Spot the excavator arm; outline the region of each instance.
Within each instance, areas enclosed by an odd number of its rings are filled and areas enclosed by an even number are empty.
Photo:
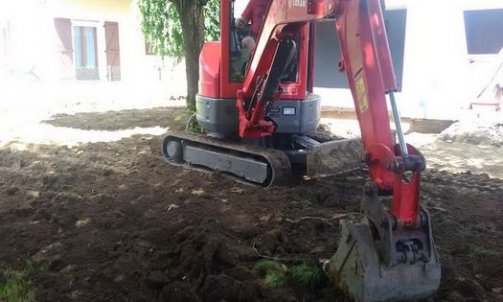
[[[342,222],[343,237],[336,254],[329,265],[329,271],[339,285],[358,301],[378,301],[415,299],[431,296],[440,284],[440,267],[431,232],[431,225],[428,213],[420,207],[420,173],[425,167],[424,157],[412,146],[405,143],[401,129],[400,120],[393,93],[397,88],[382,12],[379,0],[272,0],[266,15],[256,49],[247,70],[243,87],[238,93],[236,102],[239,118],[239,135],[244,138],[269,136],[275,132],[274,122],[266,118],[268,109],[280,95],[279,80],[282,72],[288,65],[291,52],[295,50],[294,38],[302,26],[309,22],[334,17],[342,55],[338,69],[346,72],[351,90],[360,127],[366,161],[372,181],[367,186],[362,204],[362,209],[365,217],[361,224]],[[388,95],[395,122],[399,143],[395,144],[391,130],[386,95]],[[383,200],[390,200],[390,206],[385,206]],[[363,266],[363,272],[358,272],[359,266]]]
[[[325,0],[295,1],[273,0],[270,4],[256,49],[245,77],[243,87],[238,93],[237,104],[239,115],[239,132],[242,138],[262,137],[274,134],[274,122],[266,119],[267,109],[280,95],[279,79],[283,70],[288,63],[291,51],[295,48],[294,36],[305,22],[320,20],[335,15],[337,31],[343,57],[338,67],[347,73],[354,101],[371,176],[380,191],[395,191],[392,210],[397,220],[405,225],[414,225],[419,220],[419,175],[421,168],[425,166],[424,159],[411,145],[405,146],[406,150],[396,148],[389,123],[390,119],[386,102],[386,93],[392,94],[397,88],[394,72],[379,0]],[[405,183],[400,180],[405,168],[414,172],[410,181]]]

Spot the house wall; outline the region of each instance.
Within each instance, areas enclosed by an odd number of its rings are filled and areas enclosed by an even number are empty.
[[[175,64],[174,59],[164,59],[146,54],[144,38],[141,30],[140,17],[136,0],[18,0],[14,1],[0,1],[0,79],[5,75],[9,76],[15,70],[20,70],[24,73],[32,68],[39,79],[37,87],[44,91],[44,98],[53,102],[89,104],[109,104],[111,110],[116,103],[128,104],[131,108],[153,105],[162,106],[173,96],[186,95],[186,86],[183,64]],[[75,67],[64,65],[60,45],[61,40],[55,27],[55,18],[70,19],[73,26],[96,26],[98,63],[100,71],[100,80],[76,80]],[[113,82],[107,81],[107,61],[104,22],[117,22],[119,35],[121,80]],[[7,48],[4,42],[4,31],[8,26],[10,43]],[[19,79],[11,79],[10,83],[14,83]]]
[[[388,27],[388,36],[396,72],[401,91],[397,95],[402,114],[409,117],[439,119],[449,119],[458,118],[474,99],[486,81],[496,54],[469,54],[465,29],[465,11],[493,9],[490,17],[503,22],[503,2],[496,0],[482,0],[478,1],[462,0],[457,1],[443,0],[387,0],[385,17]],[[317,37],[315,84],[317,93],[321,95],[325,105],[349,108],[353,108],[351,93],[346,89],[347,83],[344,75],[336,72],[336,62],[340,56],[338,42],[331,24],[323,23],[318,26]],[[478,34],[474,43],[492,43],[493,39],[487,39],[492,35],[501,35],[501,26],[494,26],[490,29],[486,29],[484,33]]]
[[[465,30],[466,11],[500,10],[487,15],[500,24],[492,34],[498,37],[503,20],[503,2],[499,0],[386,0],[386,18],[392,55],[401,89],[397,96],[403,115],[411,117],[453,119],[474,99],[488,80],[494,65],[495,54],[470,53]],[[0,76],[4,66],[14,69],[29,70],[34,67],[37,75],[45,81],[61,81],[61,62],[56,45],[57,38],[53,19],[58,17],[69,18],[76,24],[95,24],[98,31],[99,63],[103,74],[106,69],[104,47],[104,32],[102,26],[105,21],[118,22],[121,55],[122,85],[120,98],[142,99],[147,92],[153,95],[184,95],[186,86],[184,75],[183,64],[176,66],[176,72],[172,72],[175,65],[172,61],[145,54],[144,42],[136,0],[18,0],[14,1],[0,1]],[[335,66],[340,55],[335,32],[331,23],[319,23],[317,29],[317,44],[315,68],[315,92],[322,96],[323,105],[353,108],[353,103],[345,75],[338,72]],[[481,33],[472,33],[474,45],[482,45],[489,29]],[[236,12],[242,11],[248,0],[236,0]],[[479,16],[469,22],[487,18]]]
[[[37,1],[33,0],[20,0],[15,2],[11,1],[0,1],[0,48],[2,49],[0,57],[0,66],[17,69],[26,69],[40,61],[47,52],[45,51],[44,32],[38,25],[44,18],[43,13],[37,14],[37,12],[44,6]]]
[[[57,45],[58,39],[55,28],[54,18],[70,18],[73,26],[87,26],[96,27],[98,60],[101,78],[106,78],[106,49],[105,33],[103,25],[106,21],[118,22],[122,82],[157,82],[167,78],[168,71],[173,64],[171,60],[162,60],[156,56],[146,54],[143,35],[141,31],[139,13],[135,0],[18,0],[14,3],[0,2],[0,65],[9,65],[12,69],[26,68],[30,66],[36,66],[37,72],[44,81],[57,81],[63,78],[61,70],[62,64]],[[8,27],[10,39],[7,52],[4,40],[4,32]],[[6,52],[10,54],[8,61]]]
[[[100,73],[100,78],[104,78],[107,71],[106,53],[105,52],[106,44],[104,26],[105,22],[118,22],[121,68],[121,80],[128,82],[135,81],[138,73],[143,73],[138,62],[146,56],[142,44],[143,38],[136,27],[137,23],[134,17],[131,13],[131,1],[127,0],[54,0],[47,2],[47,14],[48,26],[52,34],[53,39],[56,40],[54,28],[54,18],[70,18],[73,26],[87,26],[96,27],[98,54],[98,62]],[[58,50],[53,48],[52,53],[57,54]],[[57,70],[54,78],[58,78]],[[56,63],[58,59],[56,54]]]

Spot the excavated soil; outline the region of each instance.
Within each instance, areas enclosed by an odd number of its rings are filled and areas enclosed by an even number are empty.
[[[302,180],[290,186],[265,189],[239,184],[222,175],[191,171],[183,167],[170,166],[162,160],[160,152],[161,136],[137,135],[117,141],[81,144],[73,147],[11,143],[0,149],[0,262],[13,267],[20,266],[27,260],[46,261],[49,269],[31,273],[30,277],[38,287],[36,301],[347,301],[341,293],[326,283],[314,291],[295,286],[282,289],[269,289],[252,268],[261,258],[274,257],[287,264],[328,258],[336,251],[339,234],[338,220],[342,218],[359,219],[359,203],[363,185],[367,179],[365,171],[334,179]],[[422,193],[423,203],[433,216],[435,238],[442,261],[442,284],[433,301],[502,301],[503,273],[503,180],[469,172],[455,174],[439,170],[428,170],[423,176]],[[180,114],[180,110],[159,110],[162,117],[156,116],[150,121],[129,110],[123,114],[61,116],[51,124],[82,129],[115,130],[114,121],[120,121],[123,127],[136,127],[136,120],[150,127],[168,121],[163,127],[179,128],[183,125],[172,120]],[[133,117],[127,125],[125,116]]]

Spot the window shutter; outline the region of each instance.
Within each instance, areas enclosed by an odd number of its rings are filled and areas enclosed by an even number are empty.
[[[107,65],[107,69],[108,79],[111,81],[121,81],[120,58],[119,31],[117,22],[105,22],[104,26],[105,28],[106,50]]]
[[[61,63],[61,73],[63,78],[74,78],[75,68],[74,69],[73,58],[72,31],[71,27],[72,25],[71,20],[67,18],[55,18],[55,28],[58,39],[57,40],[57,47]]]

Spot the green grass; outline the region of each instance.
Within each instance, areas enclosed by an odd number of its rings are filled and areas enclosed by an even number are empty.
[[[2,277],[0,281],[0,301],[11,302],[28,302],[35,301],[37,287],[28,277],[29,273],[37,271],[43,271],[47,270],[47,263],[38,263],[31,261],[27,261],[22,268],[18,269],[10,268],[2,265],[0,268],[0,274]]]
[[[304,288],[314,290],[322,287],[326,279],[326,274],[317,263],[304,263],[297,265],[289,266],[270,260],[262,260],[257,262],[254,268],[255,272],[264,279],[265,285],[270,288],[274,289],[297,285]]]
[[[0,284],[0,300],[8,302],[25,302],[34,301],[36,292],[36,288],[31,281],[27,279],[25,272],[21,271],[11,270],[5,270],[4,273],[5,280],[4,283]]]
[[[255,271],[262,277],[265,277],[268,273],[282,270],[282,269],[281,265],[277,262],[270,260],[265,259],[257,262],[254,267]]]
[[[285,271],[273,271],[268,273],[265,277],[265,283],[268,287],[273,289],[282,288],[286,287],[289,283],[289,280],[287,275]]]
[[[490,252],[481,246],[472,245],[470,246],[469,247],[469,256],[473,259],[481,259],[485,258],[490,255]]]
[[[319,265],[303,263],[303,264],[298,265],[291,268],[291,274],[292,278],[302,286],[306,288],[314,289],[318,288],[322,285],[325,280],[326,274]]]
[[[201,134],[205,132],[204,131],[197,121],[195,112],[189,118],[188,122],[187,122],[185,131]]]

